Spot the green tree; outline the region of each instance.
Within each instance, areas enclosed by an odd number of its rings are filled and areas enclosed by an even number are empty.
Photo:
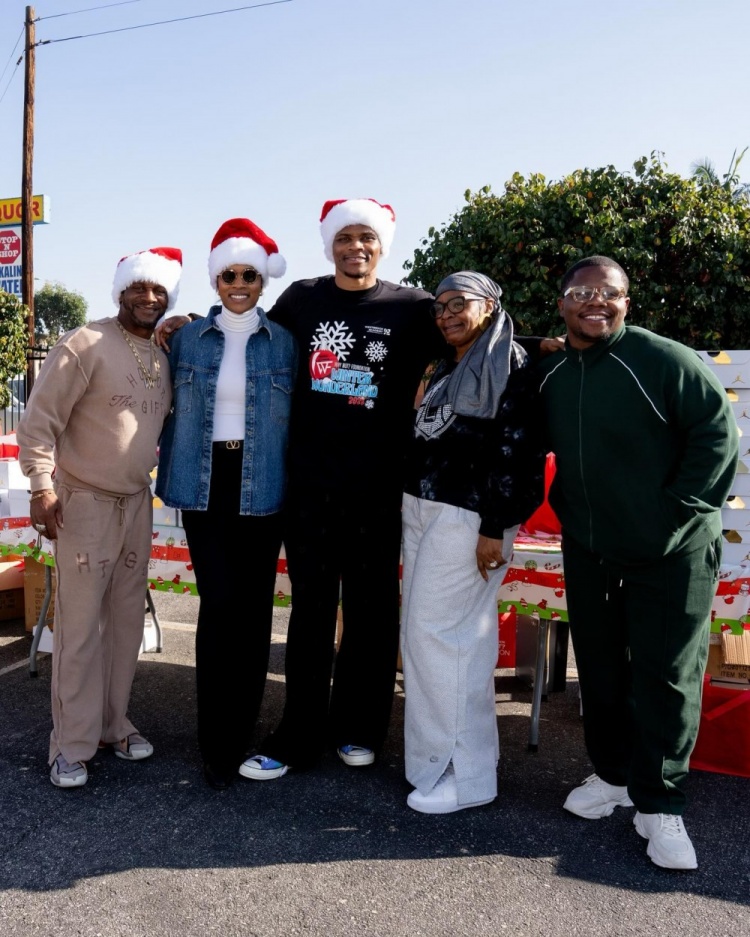
[[[741,182],[738,170],[739,166],[749,147],[745,147],[738,156],[736,148],[733,153],[727,173],[720,179],[713,163],[710,159],[704,158],[693,162],[690,167],[691,175],[700,186],[722,186],[731,193],[734,199],[750,199],[750,184]]]
[[[24,305],[18,297],[0,290],[0,409],[9,405],[12,396],[7,381],[24,373],[26,365],[26,358],[28,342],[27,331],[28,307]]]
[[[636,161],[632,173],[621,173],[613,167],[577,170],[559,181],[549,182],[539,173],[526,178],[517,172],[506,184],[503,195],[494,195],[489,186],[465,195],[467,205],[439,229],[431,228],[406,266],[406,282],[432,291],[447,272],[470,268],[488,274],[503,287],[503,302],[523,334],[550,334],[563,331],[555,303],[564,270],[583,257],[598,253],[614,257],[630,275],[632,299],[628,321],[700,349],[750,347],[750,201],[734,198],[731,187],[705,184],[669,172],[657,152]]]
[[[34,328],[36,344],[52,346],[66,331],[85,324],[87,320],[87,303],[83,296],[77,292],[67,289],[61,283],[47,283],[35,293],[34,304],[35,315]]]

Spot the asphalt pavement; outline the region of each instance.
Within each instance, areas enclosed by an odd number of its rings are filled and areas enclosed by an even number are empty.
[[[397,683],[391,732],[382,758],[373,768],[349,769],[329,752],[316,769],[264,783],[241,780],[220,794],[205,785],[195,744],[193,648],[196,598],[156,594],[165,637],[164,652],[141,655],[134,685],[130,717],[156,748],[148,762],[128,763],[102,752],[90,764],[90,782],[82,789],[57,790],[47,780],[50,656],[41,656],[39,677],[31,680],[24,662],[30,643],[19,624],[0,623],[0,936],[5,937],[154,937],[158,935],[249,937],[272,935],[406,937],[625,935],[680,937],[750,937],[750,779],[694,771],[689,780],[690,807],[685,818],[701,864],[696,872],[671,872],[654,867],[632,825],[633,809],[619,809],[604,821],[582,821],[561,809],[568,790],[592,772],[584,751],[575,680],[543,704],[539,752],[527,752],[531,691],[508,672],[499,673],[496,682],[501,755],[498,798],[493,804],[441,817],[419,815],[407,808],[402,745],[403,691]],[[286,611],[276,612],[271,664],[258,738],[276,723],[282,709]]]

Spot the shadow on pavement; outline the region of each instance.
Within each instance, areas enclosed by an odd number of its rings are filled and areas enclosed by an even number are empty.
[[[36,891],[67,889],[82,880],[135,868],[183,869],[258,868],[289,864],[436,859],[469,856],[499,868],[510,858],[521,858],[555,876],[636,892],[681,893],[748,905],[750,886],[748,780],[694,771],[689,780],[690,805],[687,824],[702,864],[698,874],[671,873],[652,866],[632,825],[632,810],[619,810],[610,818],[595,822],[576,819],[560,808],[568,790],[591,772],[583,747],[576,689],[551,696],[543,710],[539,753],[526,751],[530,694],[513,678],[497,678],[501,744],[500,795],[493,805],[441,817],[422,816],[407,809],[401,737],[404,698],[397,692],[390,738],[380,763],[370,769],[349,769],[329,753],[314,772],[291,773],[277,781],[262,783],[240,780],[227,792],[215,793],[204,784],[194,740],[194,681],[191,631],[167,630],[165,653],[144,655],[138,667],[131,706],[132,720],[156,747],[153,759],[132,765],[101,752],[91,764],[88,786],[62,792],[49,785],[46,755],[49,725],[49,655],[41,658],[40,677],[32,681],[24,668],[0,675],[2,753],[0,760],[2,855],[0,859],[0,888]],[[258,737],[262,737],[277,720],[283,704],[283,644],[275,644]]]

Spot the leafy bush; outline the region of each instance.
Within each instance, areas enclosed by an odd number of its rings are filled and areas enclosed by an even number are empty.
[[[613,167],[578,170],[556,182],[548,182],[540,173],[525,177],[517,173],[505,184],[505,194],[495,195],[487,185],[475,193],[465,192],[466,206],[438,230],[431,228],[406,266],[406,282],[432,291],[447,273],[470,268],[489,275],[503,287],[503,303],[523,334],[552,334],[564,331],[556,306],[560,280],[566,269],[579,259],[596,253],[611,256],[623,266],[632,281],[629,321],[696,348],[750,348],[750,201],[718,182],[712,184],[668,172],[658,153],[635,161],[633,174],[619,172]]]
[[[25,371],[28,340],[27,321],[28,309],[17,296],[0,291],[0,408],[7,407],[11,399],[11,393],[7,381],[21,374]]]

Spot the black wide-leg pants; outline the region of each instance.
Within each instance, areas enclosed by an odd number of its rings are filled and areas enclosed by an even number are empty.
[[[206,511],[183,511],[182,516],[200,598],[196,643],[196,667],[198,742],[203,760],[219,771],[236,770],[250,751],[265,684],[269,657],[276,570],[281,541],[281,513],[260,516],[239,514],[242,456],[242,448],[232,450],[214,443],[208,507]]]
[[[399,618],[399,569],[401,534],[401,491],[378,494],[299,488],[289,490],[285,512],[284,542],[291,584],[292,604],[286,651],[286,703],[280,727],[261,745],[263,754],[295,767],[311,767],[327,746],[354,744],[379,750],[387,733],[394,692],[398,646]],[[344,623],[343,635],[334,665],[336,619],[340,589]]]

